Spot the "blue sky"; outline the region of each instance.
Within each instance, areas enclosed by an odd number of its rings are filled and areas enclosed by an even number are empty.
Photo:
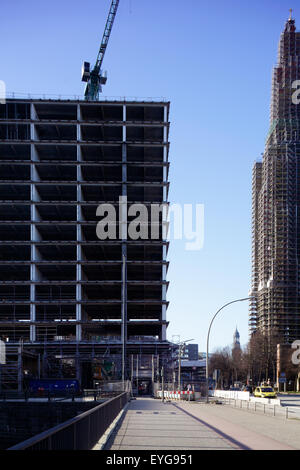
[[[176,241],[172,243],[169,252],[170,266],[168,276],[170,282],[168,319],[170,323],[167,336],[180,335],[181,340],[194,338],[201,350],[205,350],[205,339],[210,317],[221,305],[233,299],[247,296],[250,284],[251,238],[251,171],[253,163],[262,154],[268,127],[272,67],[276,62],[279,36],[289,15],[289,8],[294,8],[293,15],[300,26],[300,8],[295,0],[255,0],[248,2],[237,0],[217,0],[213,2],[200,0],[121,0],[103,67],[108,70],[108,81],[103,93],[108,96],[165,97],[171,101],[170,198],[171,203],[201,203],[205,205],[205,247],[199,252],[184,251],[184,242]],[[95,61],[111,0],[88,0],[81,2],[66,0],[43,2],[35,0],[3,0],[2,5],[2,21],[0,33],[0,50],[1,54],[0,79],[6,81],[7,91],[35,93],[72,94],[83,95],[84,85],[80,80],[82,60]],[[248,304],[240,303],[225,309],[216,322],[211,334],[211,349],[231,344],[236,324],[241,334],[241,342],[246,344],[248,336]]]

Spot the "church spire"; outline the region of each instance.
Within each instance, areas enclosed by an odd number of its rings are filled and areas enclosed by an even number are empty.
[[[238,331],[237,327],[236,325],[236,329],[235,332],[233,336],[233,349],[238,348],[240,348],[240,335]]]
[[[293,10],[290,8],[289,10],[290,14],[288,20],[286,21],[285,28],[284,32],[295,32],[296,30],[295,21],[296,20],[292,18],[292,14]]]

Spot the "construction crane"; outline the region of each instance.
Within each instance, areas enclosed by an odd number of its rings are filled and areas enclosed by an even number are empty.
[[[82,68],[82,81],[87,82],[85,90],[85,100],[95,101],[99,100],[99,95],[102,90],[102,86],[107,82],[107,76],[106,72],[103,72],[101,68],[109,39],[116,14],[119,4],[119,0],[112,0],[101,43],[96,62],[94,68],[90,71],[90,62],[84,62]]]

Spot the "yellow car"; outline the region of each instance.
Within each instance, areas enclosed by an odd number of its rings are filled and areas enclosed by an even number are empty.
[[[254,392],[254,396],[256,397],[269,398],[276,398],[276,394],[271,386],[261,386],[261,387],[257,387]]]

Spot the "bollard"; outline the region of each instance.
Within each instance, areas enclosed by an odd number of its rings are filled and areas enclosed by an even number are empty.
[[[286,419],[288,419],[288,407],[286,407]]]

